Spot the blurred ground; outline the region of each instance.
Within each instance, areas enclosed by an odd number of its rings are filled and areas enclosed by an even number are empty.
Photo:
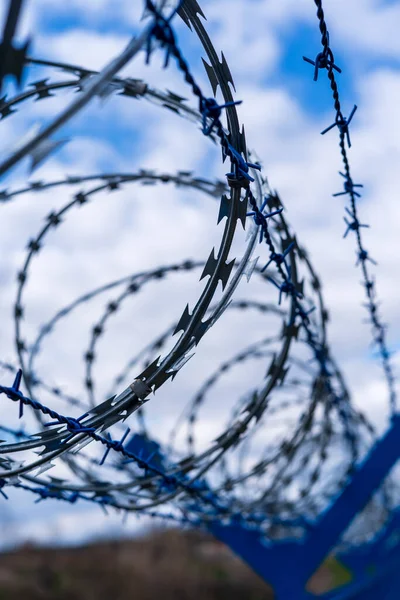
[[[0,554],[0,600],[189,600],[272,600],[273,596],[267,585],[223,545],[199,532],[182,532],[171,530],[153,533],[144,538],[102,542],[77,548],[52,548],[24,547],[14,551]]]
[[[127,540],[103,541],[76,548],[46,548],[27,545],[18,549],[0,554],[0,600],[229,600],[273,600],[273,592],[262,580],[224,545],[210,536],[198,531],[182,531],[173,529],[153,532],[144,537]],[[334,558],[330,557],[313,576],[307,587],[315,593],[322,593],[348,581],[352,578]]]

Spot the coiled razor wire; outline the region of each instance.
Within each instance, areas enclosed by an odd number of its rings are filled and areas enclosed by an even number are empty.
[[[167,14],[166,2],[145,1],[148,26],[99,74],[81,67],[28,57],[27,46],[19,54],[18,69],[5,61],[2,74],[18,75],[25,64],[60,69],[72,77],[64,81],[38,80],[11,99],[1,98],[0,113],[2,119],[11,115],[28,100],[44,100],[63,88],[78,91],[77,98],[40,132],[33,134],[0,164],[1,176],[29,155],[34,168],[62,144],[51,137],[95,96],[105,97],[117,93],[131,99],[144,99],[174,112],[199,126],[203,134],[222,146],[223,160],[231,160],[226,182],[197,177],[192,172],[162,173],[142,169],[137,172],[74,176],[51,182],[34,181],[15,191],[1,190],[0,202],[17,201],[20,195],[52,188],[81,186],[66,205],[50,213],[40,231],[29,240],[25,260],[17,275],[18,284],[14,310],[16,348],[19,368],[5,360],[0,366],[15,377],[13,386],[0,386],[0,392],[19,405],[19,418],[28,406],[42,428],[36,433],[4,423],[0,428],[6,439],[0,444],[0,492],[6,497],[5,487],[14,486],[34,493],[40,499],[53,498],[70,502],[88,501],[126,513],[133,512],[199,525],[211,520],[242,522],[270,537],[302,533],[345,483],[376,432],[364,415],[353,408],[345,382],[329,350],[326,331],[328,316],[321,293],[321,284],[305,251],[291,231],[279,195],[270,188],[255,154],[247,150],[244,127],[240,127],[232,93],[233,79],[223,53],[220,61],[203,24],[204,15],[196,0],[182,1]],[[218,224],[224,222],[220,244],[205,261],[189,260],[136,273],[94,289],[64,307],[41,326],[34,342],[28,343],[23,333],[24,293],[31,266],[47,241],[48,233],[60,228],[71,211],[95,200],[101,191],[117,192],[133,182],[145,185],[168,184],[195,189],[219,200]],[[208,280],[193,309],[186,307],[181,317],[135,355],[127,359],[104,398],[97,397],[94,369],[99,345],[112,316],[148,285],[199,269]],[[167,440],[161,440],[155,427],[149,396],[175,377],[195,353],[197,345],[225,311],[257,312],[261,329],[263,316],[280,321],[271,336],[271,322],[258,341],[248,343],[240,352],[225,358],[179,412]],[[86,394],[68,394],[39,375],[35,365],[47,336],[79,306],[116,289],[116,295],[107,301],[103,314],[92,326],[84,357]],[[158,42],[165,53],[165,69],[174,58],[198,102],[198,111],[188,106],[179,94],[157,90],[142,80],[117,77],[118,71],[144,47],[148,64]],[[261,380],[238,398],[231,400],[220,435],[205,443],[196,436],[213,389],[233,370],[255,362],[263,364]],[[176,12],[197,35],[210,63],[202,59],[215,96],[219,85],[224,104],[205,97],[195,81],[177,43],[172,25]],[[394,381],[381,325],[377,317],[365,258],[360,256],[374,323],[394,407]],[[351,184],[344,144],[351,118],[345,120],[337,106],[337,120],[346,172],[345,189],[353,201],[348,230],[359,232],[360,225],[355,210],[355,184]],[[255,272],[267,286],[268,300],[234,299],[244,275],[248,282]],[[311,64],[326,68],[332,84],[335,65],[325,26],[322,42],[325,50]],[[379,528],[390,508],[393,492],[389,482],[382,487],[380,507],[369,528]],[[239,259],[230,256],[238,222],[249,231],[243,256]],[[7,24],[17,20],[21,3],[10,2]],[[253,255],[264,241],[268,250],[262,267]],[[4,47],[14,48],[12,26],[7,37],[3,35]],[[321,4],[316,2],[322,29],[324,24]],[[221,299],[214,299],[220,281],[223,291]],[[43,473],[55,467],[58,476]],[[180,337],[171,345],[171,338],[180,332]],[[73,408],[80,416],[67,416]],[[226,127],[220,120],[225,111]]]

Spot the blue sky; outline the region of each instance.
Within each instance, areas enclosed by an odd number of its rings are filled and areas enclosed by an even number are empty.
[[[207,17],[207,28],[216,48],[224,52],[236,86],[236,98],[244,101],[237,111],[245,127],[248,147],[257,151],[272,187],[280,193],[291,223],[321,276],[331,319],[329,332],[333,349],[352,388],[355,402],[383,427],[387,395],[379,366],[368,351],[369,327],[363,324],[362,291],[356,269],[354,239],[342,240],[344,199],[331,196],[342,189],[337,131],[321,136],[319,132],[335,120],[327,76],[322,72],[317,83],[312,81],[313,68],[302,60],[303,54],[313,59],[320,50],[320,38],[313,0],[205,0],[201,5]],[[396,349],[400,335],[397,300],[400,280],[398,228],[399,146],[400,40],[396,29],[400,16],[400,3],[375,0],[331,0],[325,7],[331,45],[342,74],[338,76],[344,115],[358,105],[351,132],[353,146],[350,152],[354,180],[365,185],[360,203],[361,221],[372,224],[366,235],[366,245],[380,265],[376,272],[384,319],[390,324],[389,344]],[[24,325],[29,339],[40,323],[68,300],[108,280],[140,269],[187,258],[205,258],[218,235],[213,229],[215,206],[197,194],[164,188],[156,222],[151,209],[151,190],[127,188],[110,201],[104,196],[94,208],[88,207],[84,217],[72,217],[39,259],[27,291],[26,304],[30,306]],[[113,97],[104,103],[96,100],[58,134],[72,140],[29,178],[50,180],[68,174],[152,168],[165,172],[192,168],[199,176],[224,177],[219,152],[189,123],[146,102]],[[75,0],[62,4],[44,0],[27,0],[19,38],[33,35],[32,54],[38,58],[55,58],[93,69],[100,69],[143,27],[141,2],[102,0],[94,3]],[[15,274],[23,259],[26,243],[48,212],[68,199],[68,189],[50,193],[20,197],[13,205],[3,206],[1,282],[2,287],[0,353],[3,359],[14,360],[11,309],[15,292]],[[5,538],[76,541],[99,531],[124,532],[119,519],[105,520],[100,510],[89,511],[87,507],[65,507],[50,501],[32,506],[32,498],[10,491],[13,501],[8,503],[4,515]],[[127,317],[134,337],[143,339],[167,324],[196,293],[191,282],[169,286],[162,311],[150,293],[110,331],[110,341],[102,348],[99,387],[104,389],[132,342],[126,335]],[[38,366],[70,390],[82,390],[81,360],[93,314],[83,311],[49,343],[49,348]],[[0,149],[3,155],[33,123],[45,124],[65,107],[73,96],[65,91],[52,99],[37,103],[28,101],[17,115],[3,122]],[[150,67],[145,67],[143,52],[122,73],[127,76],[142,78],[161,90],[169,89],[188,98],[192,106],[197,106],[174,63],[166,72],[161,69],[162,53],[153,56]],[[201,63],[200,45],[180,19],[175,20],[179,42],[203,90],[211,90]],[[25,163],[1,183],[10,188],[20,185],[30,177]],[[27,69],[26,83],[48,76],[63,79],[64,75],[48,69]],[[199,351],[198,370],[206,372],[213,363],[206,345],[203,354]],[[193,373],[182,379],[179,394],[189,393]],[[163,423],[170,423],[158,404]],[[250,335],[256,328],[252,322],[246,330]],[[131,199],[138,202],[132,210]]]

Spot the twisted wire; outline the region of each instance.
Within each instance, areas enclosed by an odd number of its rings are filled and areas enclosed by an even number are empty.
[[[355,188],[363,187],[363,184],[355,184],[352,179],[349,160],[345,142],[351,147],[349,130],[349,126],[357,109],[355,104],[348,118],[344,117],[340,100],[339,90],[334,70],[341,73],[340,69],[335,65],[333,52],[329,44],[329,35],[321,0],[314,0],[317,10],[317,15],[321,36],[322,52],[317,55],[315,62],[303,56],[305,61],[315,66],[314,75],[314,81],[318,80],[318,69],[326,69],[334,102],[335,116],[335,122],[320,133],[324,134],[337,126],[339,134],[339,146],[345,173],[339,172],[344,179],[344,191],[332,195],[336,197],[345,195],[350,197],[350,208],[345,208],[347,214],[344,218],[347,227],[344,237],[350,232],[355,232],[357,247],[357,262],[355,266],[360,265],[363,277],[363,284],[367,298],[366,306],[372,326],[373,343],[377,345],[389,393],[389,399],[392,418],[396,411],[397,396],[395,386],[395,378],[386,339],[386,327],[381,320],[378,311],[378,304],[375,280],[371,278],[368,266],[368,261],[376,265],[375,261],[371,258],[363,243],[361,228],[370,226],[360,223],[358,215],[357,199],[360,195]],[[351,218],[351,222],[347,221],[347,216]]]

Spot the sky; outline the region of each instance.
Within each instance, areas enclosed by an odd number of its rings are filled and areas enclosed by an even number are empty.
[[[247,146],[258,154],[271,187],[279,192],[289,221],[321,277],[325,301],[330,314],[328,334],[331,346],[352,392],[353,400],[382,430],[386,424],[388,397],[380,366],[371,350],[360,272],[356,268],[355,239],[349,235],[344,239],[344,196],[331,197],[342,189],[341,160],[336,129],[321,137],[320,132],[334,121],[333,103],[325,72],[314,83],[312,66],[302,61],[303,54],[313,59],[322,47],[313,0],[202,0],[201,5],[211,39],[228,61],[235,85],[239,119],[245,125]],[[331,47],[343,74],[337,76],[345,116],[357,105],[351,128],[352,146],[349,153],[354,181],[364,185],[359,203],[360,221],[372,227],[363,231],[366,248],[379,265],[374,269],[383,320],[389,325],[388,342],[398,372],[400,330],[398,307],[400,281],[398,221],[399,146],[400,40],[397,29],[400,16],[400,3],[386,0],[331,0],[325,7]],[[204,261],[221,234],[216,227],[217,204],[200,193],[164,186],[154,199],[154,189],[131,185],[111,194],[100,193],[94,203],[72,213],[33,264],[25,298],[24,336],[31,340],[41,323],[65,304],[101,284],[137,271],[190,258]],[[28,180],[52,180],[68,175],[107,172],[133,172],[145,167],[172,174],[179,170],[192,170],[200,177],[223,179],[227,167],[221,163],[220,153],[194,125],[148,102],[113,96],[104,101],[96,99],[58,133],[70,141],[30,176],[27,160],[0,183],[11,191]],[[49,0],[27,0],[17,39],[32,38],[31,56],[62,61],[99,70],[143,28],[141,0],[54,3]],[[177,277],[172,282],[152,284],[116,317],[100,349],[95,368],[99,391],[105,392],[126,359],[180,315],[188,299],[193,303],[200,289],[195,277]],[[99,508],[67,507],[53,500],[33,505],[33,498],[10,489],[11,502],[3,502],[0,513],[3,544],[29,540],[76,543],[91,536],[125,534],[138,529],[133,517],[123,526],[120,518],[105,517]],[[59,188],[40,194],[26,194],[1,207],[0,318],[0,358],[15,363],[12,309],[16,291],[16,275],[26,255],[26,245],[50,211],[68,201],[71,189]],[[106,304],[103,298],[79,310],[49,338],[37,366],[40,375],[75,395],[84,393],[82,359],[90,328]],[[231,319],[232,327],[219,329],[198,351],[195,364],[182,377],[177,396],[189,394],[196,376],[200,380],[246,334],[252,342],[258,324]],[[27,101],[15,115],[1,122],[0,151],[3,157],[35,123],[43,127],[72,100],[73,92],[66,91],[42,102]],[[143,51],[121,72],[123,76],[140,78],[161,90],[172,90],[197,106],[175,64],[162,70],[163,53],[157,52],[147,67]],[[180,45],[201,88],[213,95],[202,64],[200,44],[178,16],[173,22]],[[162,429],[172,423],[174,391],[171,386],[154,401],[154,425]],[[54,80],[66,78],[60,71],[31,67],[26,70],[25,85],[47,77]],[[11,422],[17,407],[2,398],[2,415]],[[239,374],[223,385],[225,394],[240,386]],[[261,290],[265,301],[277,301],[273,287]],[[211,412],[202,424],[204,432],[213,425]],[[4,17],[6,2],[0,5],[0,23]],[[244,236],[236,241],[238,249],[243,248]],[[0,373],[1,381],[9,381],[8,373]],[[7,94],[17,93],[12,82]]]

